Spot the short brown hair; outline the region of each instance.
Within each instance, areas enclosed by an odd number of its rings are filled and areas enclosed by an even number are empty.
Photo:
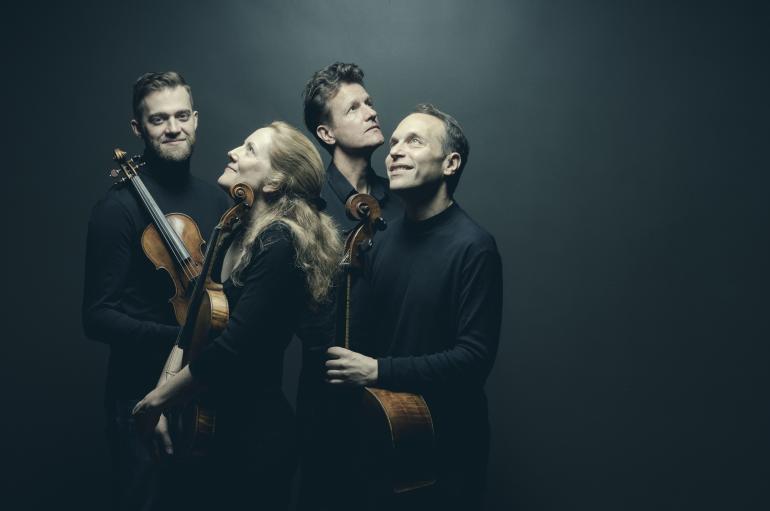
[[[327,144],[320,139],[316,132],[317,126],[329,121],[329,111],[327,105],[328,101],[336,95],[342,84],[358,84],[363,86],[364,71],[357,65],[352,63],[335,62],[317,71],[307,83],[303,92],[304,112],[304,120],[307,128],[324,148],[332,154],[333,146]]]
[[[420,113],[432,116],[439,119],[443,122],[445,130],[443,144],[443,148],[445,155],[456,152],[460,155],[461,159],[460,165],[455,173],[447,178],[448,191],[451,196],[457,187],[460,177],[468,159],[470,149],[468,141],[461,127],[455,118],[438,109],[433,104],[423,103],[417,105],[412,113]]]
[[[140,122],[142,114],[142,102],[145,97],[154,92],[168,88],[183,87],[188,93],[192,107],[193,99],[190,87],[179,72],[172,71],[167,71],[161,73],[153,72],[149,72],[142,75],[137,79],[133,86],[133,96],[132,103],[134,119]]]

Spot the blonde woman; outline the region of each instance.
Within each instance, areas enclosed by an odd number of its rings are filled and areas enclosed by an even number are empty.
[[[293,413],[281,390],[283,353],[307,310],[327,302],[341,249],[334,221],[320,211],[323,207],[319,195],[324,178],[322,160],[312,143],[295,128],[283,122],[274,122],[250,134],[242,144],[228,153],[229,163],[217,182],[226,189],[238,182],[248,183],[256,193],[249,223],[227,250],[222,265],[222,279],[230,308],[230,320],[225,330],[188,366],[137,404],[133,413],[155,418],[169,408],[185,402],[206,387],[217,399],[217,442],[214,459],[208,462],[204,484],[187,486],[197,507],[212,504],[236,507],[263,505],[267,510],[287,507],[296,454]]]

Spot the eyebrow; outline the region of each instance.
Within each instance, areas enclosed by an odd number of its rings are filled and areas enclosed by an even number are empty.
[[[413,131],[406,133],[402,138],[404,139],[408,139],[412,137],[416,137],[421,138],[423,137],[417,133]],[[391,143],[398,140],[398,138],[394,136],[391,136],[390,141]]]
[[[166,117],[170,117],[168,116],[173,115],[175,116],[184,113],[192,114],[192,110],[188,109],[182,109],[177,111],[176,111],[172,114],[162,111],[158,112],[148,113],[148,117],[159,116]]]

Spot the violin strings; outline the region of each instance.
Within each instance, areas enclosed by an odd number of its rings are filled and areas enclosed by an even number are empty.
[[[159,214],[157,205],[154,201],[141,180],[136,176],[131,180],[147,207],[157,227],[163,225],[157,229],[165,241],[180,267],[189,281],[195,278],[194,269],[190,267],[190,257],[185,257],[178,247],[182,243],[177,234],[170,225],[165,217]]]

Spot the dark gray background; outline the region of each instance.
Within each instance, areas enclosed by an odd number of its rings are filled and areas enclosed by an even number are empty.
[[[338,1],[68,3],[58,6],[27,2],[4,13],[4,127],[5,337],[2,343],[3,435],[4,498],[25,502],[6,509],[35,508],[48,501],[75,502],[78,509],[100,508],[106,494],[107,470],[101,403],[108,349],[83,337],[79,321],[86,223],[90,208],[108,186],[111,148],[142,149],[129,132],[131,84],[142,71],[176,69],[191,83],[201,121],[193,171],[213,180],[225,165],[225,152],[257,127],[278,118],[301,125],[301,89],[314,70],[337,59],[362,65],[386,135],[415,102],[430,101],[456,116],[465,128],[473,150],[456,198],[496,238],[504,261],[504,317],[499,355],[488,385],[493,430],[488,509],[760,509],[767,505],[769,408],[767,403],[768,109],[767,9],[762,3],[515,1]],[[294,394],[298,351],[294,345],[287,356],[287,393]],[[374,156],[375,168],[382,172],[385,151]]]

